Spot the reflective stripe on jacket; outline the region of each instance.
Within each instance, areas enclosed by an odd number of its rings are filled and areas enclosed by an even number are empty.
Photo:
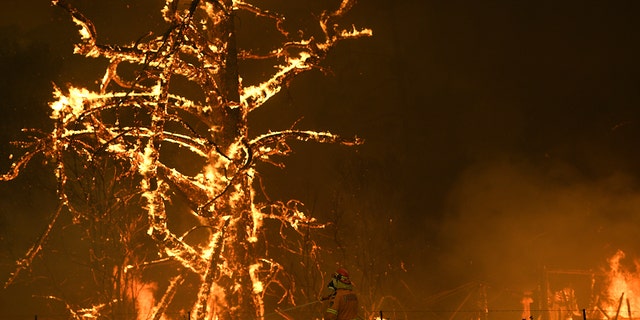
[[[358,311],[359,307],[358,300],[356,294],[351,290],[338,288],[336,293],[325,313],[325,320],[354,320],[359,319],[358,315]]]

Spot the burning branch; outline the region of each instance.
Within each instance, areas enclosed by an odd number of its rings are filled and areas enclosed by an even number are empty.
[[[255,198],[254,181],[256,163],[290,153],[289,140],[310,141],[351,146],[363,143],[359,138],[345,139],[332,133],[290,129],[249,137],[248,114],[262,106],[300,73],[319,68],[328,51],[340,41],[372,35],[369,29],[340,29],[337,22],[355,2],[344,0],[338,9],[322,13],[319,23],[324,35],[295,39],[284,29],[284,16],[242,1],[191,1],[185,10],[178,0],[167,0],[162,13],[169,28],[159,36],[145,35],[131,45],[106,45],[97,43],[97,32],[93,22],[65,0],[52,0],[54,4],[66,10],[79,28],[81,39],[74,53],[109,61],[97,93],[81,87],[54,88],[54,101],[50,103],[55,127],[42,138],[19,144],[25,151],[0,178],[5,181],[15,179],[36,154],[43,154],[54,161],[60,203],[46,230],[25,255],[5,285],[11,285],[21,271],[29,267],[42,249],[65,208],[74,216],[73,223],[107,224],[102,218],[113,217],[118,224],[104,226],[120,233],[118,258],[108,259],[93,254],[91,259],[102,259],[101,266],[106,268],[104,261],[115,271],[113,288],[140,286],[143,272],[156,267],[159,260],[173,267],[173,271],[148,319],[162,319],[175,302],[174,297],[189,280],[197,292],[191,300],[194,305],[174,307],[193,311],[197,319],[224,319],[257,318],[264,316],[266,288],[277,287],[286,292],[277,303],[294,303],[295,285],[288,288],[281,279],[285,273],[284,267],[269,256],[262,226],[265,220],[279,221],[282,238],[286,240],[285,229],[292,229],[297,236],[324,225],[305,214],[299,201],[259,203]],[[285,41],[264,55],[235,46],[234,15],[239,10],[270,19]],[[240,81],[237,65],[245,59],[274,59],[275,73],[259,84],[245,86]],[[95,317],[130,300],[132,296],[120,295],[94,307],[77,311],[65,303],[73,318]],[[175,149],[201,162],[187,164],[195,173],[188,174],[168,164],[162,156]],[[170,85],[178,76],[196,85],[205,101],[195,101]],[[187,240],[170,220],[174,216],[189,217],[193,224],[187,230],[205,233]],[[134,76],[126,76],[118,71],[122,62],[140,66]],[[94,193],[113,192],[104,207],[91,201]],[[190,210],[173,212],[172,204],[180,195]],[[153,243],[140,248],[135,242],[141,229],[147,229],[145,241]],[[95,172],[111,182],[98,187]],[[298,254],[302,251],[284,245],[283,249]],[[78,188],[82,189],[82,197],[75,197]],[[108,174],[95,168],[109,168]],[[205,133],[194,130],[204,127]]]

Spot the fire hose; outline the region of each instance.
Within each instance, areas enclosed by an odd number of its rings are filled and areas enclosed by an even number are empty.
[[[267,315],[264,317],[277,314],[282,316],[286,316],[283,313],[301,308],[318,303],[322,302],[322,300],[318,300],[316,301],[312,301],[304,304],[291,307],[284,309],[276,309],[274,313]]]
[[[310,305],[315,304],[321,302],[319,299],[318,301],[314,301],[304,304],[284,309],[277,309],[282,312],[289,311],[304,307]]]

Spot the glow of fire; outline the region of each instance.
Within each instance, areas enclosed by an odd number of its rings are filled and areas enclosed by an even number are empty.
[[[629,314],[637,313],[640,308],[640,270],[640,262],[634,261],[636,272],[631,272],[620,263],[625,259],[625,253],[619,249],[609,260],[609,269],[607,273],[608,286],[607,286],[605,303],[602,307],[611,315],[616,313],[619,308],[621,317],[628,317]],[[636,308],[635,313],[633,308]]]
[[[338,11],[323,13],[320,23],[325,33],[325,40],[299,39],[287,43],[300,49],[297,57],[289,57],[286,50],[273,50],[266,55],[285,62],[277,66],[275,74],[259,84],[246,86],[240,84],[238,103],[225,103],[221,97],[212,98],[210,104],[204,105],[168,91],[172,75],[182,75],[201,86],[203,92],[214,92],[208,77],[220,71],[220,61],[210,61],[194,47],[205,48],[223,57],[228,48],[202,40],[195,30],[205,31],[207,27],[206,21],[194,22],[190,11],[172,12],[173,0],[167,0],[161,13],[167,22],[184,26],[177,31],[137,44],[134,50],[119,50],[96,44],[96,33],[92,22],[63,0],[52,0],[53,3],[66,9],[79,29],[81,43],[75,47],[74,52],[89,57],[107,58],[111,63],[102,79],[100,94],[85,88],[70,86],[65,94],[55,86],[53,94],[55,100],[50,103],[52,119],[56,121],[56,127],[46,139],[25,146],[36,146],[15,161],[10,172],[1,176],[2,180],[13,180],[25,164],[39,151],[56,160],[56,176],[59,182],[60,212],[64,206],[78,218],[84,213],[75,210],[69,200],[65,152],[73,152],[90,163],[99,151],[128,165],[129,172],[137,172],[138,188],[149,223],[148,235],[161,247],[160,257],[177,262],[181,267],[200,276],[201,286],[193,310],[198,319],[216,319],[223,308],[231,310],[240,306],[228,306],[225,301],[228,295],[244,290],[229,261],[219,257],[227,243],[248,247],[261,241],[259,235],[265,219],[272,219],[299,232],[302,226],[320,228],[325,226],[306,216],[297,201],[256,204],[253,183],[255,160],[269,161],[270,156],[288,154],[289,148],[285,141],[290,139],[352,145],[362,143],[359,139],[343,139],[333,133],[298,130],[285,130],[263,134],[252,139],[246,135],[246,116],[278,93],[284,84],[301,72],[312,69],[339,40],[368,36],[372,34],[370,29],[331,31],[326,26],[336,27],[333,20],[343,15],[353,3],[349,0],[343,0]],[[164,124],[170,122],[180,124],[187,122],[166,109],[204,116],[215,107],[241,110],[241,135],[221,150],[199,135],[167,131]],[[211,230],[205,242],[195,246],[188,243],[169,228],[165,205],[171,201],[173,187],[182,190],[203,212],[189,211],[206,222]],[[283,269],[276,262],[266,258],[252,257],[253,263],[246,266],[252,286],[251,295],[258,315],[264,314],[263,296],[269,284],[283,285],[272,277]],[[178,280],[173,280],[159,300],[154,297],[158,284],[141,284],[140,278],[133,278],[133,285],[140,288],[136,301],[138,318],[161,319],[162,313],[171,302]],[[205,159],[206,163],[198,174],[189,176],[167,167],[160,159],[159,141],[178,145]],[[229,17],[224,10],[247,10],[257,15],[274,19],[278,25],[283,18],[241,1],[233,1],[233,7],[220,10],[221,2],[200,1],[198,7],[213,24],[219,24]],[[124,127],[102,119],[102,111],[126,107],[149,112],[150,122],[134,127]],[[157,69],[152,87],[143,87],[137,79],[129,84],[117,75],[117,65],[123,61]],[[239,218],[228,212],[216,212],[216,204],[223,195],[228,208],[242,208],[243,203],[249,203],[250,222],[245,223],[243,243],[233,234],[224,233],[225,228],[239,226]],[[73,318],[98,317],[103,307],[114,301],[85,308],[66,306]],[[27,269],[45,242],[38,242],[30,249],[26,256],[17,262],[17,270],[5,286],[11,283],[20,270]],[[181,60],[175,52],[194,55],[205,68],[200,70]],[[213,137],[224,127],[212,124],[209,129]],[[222,285],[221,276],[230,277],[235,282]],[[46,238],[55,224],[56,215],[42,238]],[[128,273],[138,267],[128,264],[123,269]],[[91,142],[100,144],[99,149],[90,149]],[[255,54],[239,53],[250,59]],[[121,87],[109,92],[115,83]],[[184,41],[193,45],[181,46]],[[283,35],[289,35],[278,26]]]
[[[157,283],[140,283],[135,291],[138,294],[135,298],[136,308],[138,315],[137,320],[146,320],[151,313],[156,304],[156,300],[154,294],[157,289]]]
[[[292,58],[288,59],[288,64],[279,66],[279,71],[269,80],[255,86],[243,87],[240,99],[242,105],[251,111],[254,108],[262,105],[280,91],[282,87],[282,84],[286,76],[297,70],[307,70],[311,67],[306,64],[306,60],[312,56],[308,53],[302,52],[298,58]]]
[[[258,263],[257,263],[250,266],[249,269],[250,276],[252,280],[253,284],[253,291],[255,294],[259,294],[263,292],[264,288],[263,289],[263,284],[259,277],[258,273],[261,267],[262,266]]]

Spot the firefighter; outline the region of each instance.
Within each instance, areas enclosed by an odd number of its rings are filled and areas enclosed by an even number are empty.
[[[327,320],[356,320],[361,319],[358,315],[359,304],[357,296],[353,291],[353,286],[350,280],[348,271],[343,268],[338,268],[334,274],[328,286],[331,291],[330,294],[322,298],[322,300],[329,300],[329,305],[325,312],[324,319]]]

